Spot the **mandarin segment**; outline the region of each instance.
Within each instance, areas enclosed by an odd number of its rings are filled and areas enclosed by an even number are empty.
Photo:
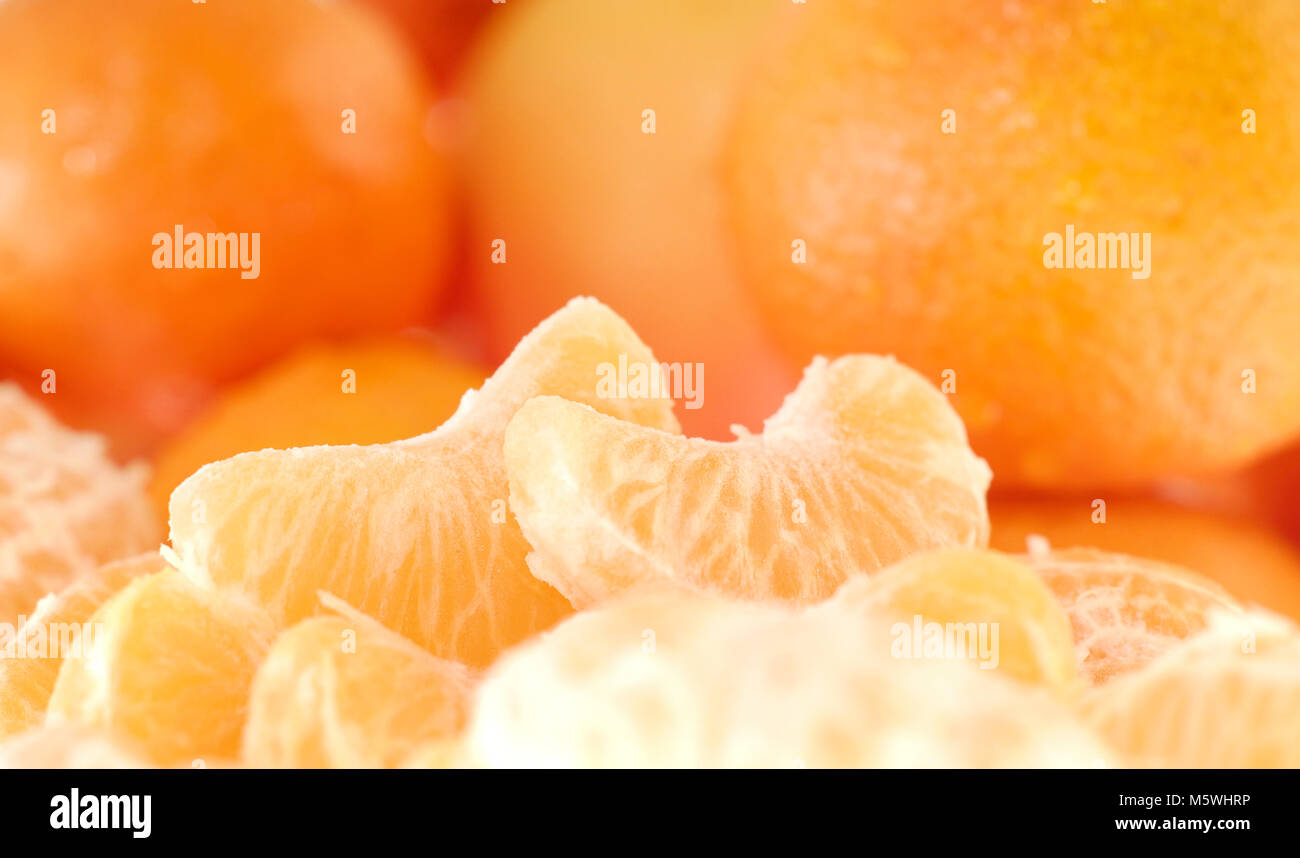
[[[135,578],[164,570],[165,563],[157,552],[108,564],[74,582],[57,593],[42,598],[26,621],[16,629],[15,641],[24,640],[22,654],[11,657],[0,651],[0,738],[39,725],[43,719],[60,669],[66,656],[80,654],[78,641],[88,643],[96,639],[97,631],[87,633],[85,625],[104,602]],[[74,650],[71,654],[63,649],[70,643]],[[42,645],[39,652],[34,645],[39,641]]]
[[[152,765],[144,748],[131,740],[104,730],[73,723],[64,723],[42,727],[35,727],[5,739],[0,745],[0,769],[144,769]]]
[[[828,603],[799,611],[787,606],[737,602],[696,591],[640,589],[570,619],[549,634],[504,656],[483,681],[465,742],[466,757],[477,765],[516,767],[726,767],[1089,766],[1115,757],[1046,692],[956,663],[894,660],[881,642],[882,633],[858,612]]]
[[[980,668],[1061,691],[1073,691],[1078,680],[1070,621],[1053,593],[1033,570],[1014,558],[994,552],[963,549],[943,549],[916,554],[872,576],[856,576],[843,585],[832,600],[848,609],[867,611],[889,625],[891,644],[906,643],[909,656],[919,658],[926,641],[913,641],[910,636],[918,625],[927,636],[932,628],[942,628],[946,640],[953,631],[954,651],[941,653],[940,657],[975,660]]]
[[[534,551],[528,558],[532,571],[582,607],[641,581],[669,579],[740,596],[812,601],[829,596],[849,574],[874,571],[918,550],[943,546],[983,546],[989,537],[984,495],[991,477],[987,466],[968,447],[963,426],[942,395],[917,374],[888,358],[854,355],[831,362],[816,360],[761,435],[744,435],[729,443],[687,438],[623,422],[578,403],[542,396],[523,406],[507,428],[505,446],[512,507]]]
[[[172,569],[137,579],[106,602],[89,621],[98,628],[94,646],[81,657],[64,659],[47,709],[53,723],[65,720],[105,729],[129,737],[146,749],[155,764],[189,766],[193,759],[236,757],[253,673],[266,652],[274,633],[269,617],[239,594],[199,589]]]
[[[455,736],[466,720],[472,678],[464,666],[438,658],[343,603],[323,596],[326,606],[338,615],[306,619],[282,633],[274,642],[253,683],[242,747],[242,761],[253,767],[342,768],[391,768],[401,764],[419,748]]]
[[[1071,621],[1080,674],[1092,684],[1103,684],[1117,675],[1138,669],[1180,641],[1204,629],[1212,612],[1240,612],[1240,606],[1219,584],[1187,570],[1169,564],[1081,547],[1054,551],[1046,548],[1027,554],[1024,559],[1038,573],[1060,601]]]
[[[196,581],[238,585],[250,593],[283,624],[315,614],[318,590],[329,591],[439,656],[478,667],[489,663],[499,650],[548,627],[572,610],[565,598],[529,573],[524,558],[529,548],[507,508],[508,488],[501,448],[505,424],[523,402],[542,394],[562,395],[616,417],[660,430],[676,431],[671,399],[605,397],[599,383],[601,366],[623,359],[656,367],[650,351],[615,313],[592,299],[576,299],[536,328],[480,390],[467,393],[457,413],[433,433],[388,445],[320,447],[247,453],[203,468],[178,487],[171,500],[172,541],[184,572]]]
[[[157,546],[160,531],[150,516],[144,486],[147,475],[143,466],[118,467],[108,458],[102,437],[66,429],[11,383],[0,383],[0,622],[14,623],[20,615],[31,615],[39,599],[105,564]]]
[[[1300,553],[1279,534],[1256,518],[1187,508],[1155,499],[1122,497],[1105,499],[1105,521],[1096,520],[1096,499],[1002,498],[990,498],[991,546],[1004,551],[1023,552],[1028,538],[1039,535],[1056,547],[1087,546],[1179,565],[1211,579],[1244,603],[1259,605],[1300,620]]]
[[[1300,642],[1300,629],[1273,615],[1257,612],[1215,618],[1206,631],[1174,646],[1143,669],[1123,676],[1091,693],[1083,702],[1087,720],[1114,746],[1147,766],[1185,768],[1300,768]]]

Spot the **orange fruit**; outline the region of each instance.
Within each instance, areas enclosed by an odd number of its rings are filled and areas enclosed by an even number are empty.
[[[242,760],[253,767],[342,768],[395,768],[421,745],[453,736],[463,726],[468,710],[470,678],[464,666],[438,658],[342,602],[322,595],[323,604],[338,615],[306,619],[279,635],[254,679],[243,738]]]
[[[6,739],[0,745],[0,769],[128,769],[147,768],[151,765],[145,752],[134,742],[103,730],[65,722],[56,726],[37,727]]]
[[[318,590],[329,591],[439,656],[478,667],[489,663],[497,651],[551,625],[572,610],[564,597],[530,575],[524,561],[528,546],[506,507],[508,488],[501,448],[505,424],[523,402],[540,394],[563,395],[639,424],[675,432],[671,400],[622,397],[600,385],[600,366],[623,358],[646,367],[656,367],[653,356],[621,318],[593,299],[576,299],[532,331],[480,390],[466,395],[457,413],[437,430],[402,442],[368,446],[326,446],[247,453],[204,467],[177,488],[171,499],[171,537],[184,572],[196,581],[240,585],[285,624],[315,614]]]
[[[1240,466],[1300,433],[1300,367],[1293,348],[1300,319],[1300,248],[1293,239],[1300,208],[1300,10],[1289,0],[1006,3],[976,12],[969,0],[911,3],[848,0],[797,6],[804,21],[783,44],[773,45],[745,87],[723,160],[738,246],[763,317],[792,358],[865,351],[892,353],[936,381],[947,373],[976,449],[988,458],[1001,484],[1065,486],[1134,484],[1162,476]],[[805,242],[807,264],[792,263],[793,241]],[[1069,241],[1072,268],[1049,254]]]
[[[368,444],[388,442],[416,435],[448,418],[454,412],[464,391],[481,383],[486,374],[477,367],[456,358],[433,344],[412,338],[391,337],[344,344],[318,344],[307,347],[227,391],[179,435],[169,440],[157,457],[150,492],[164,522],[172,490],[202,465],[248,451],[326,444]]]
[[[417,52],[427,71],[438,81],[450,81],[455,75],[463,57],[480,29],[492,20],[489,16],[502,15],[524,4],[529,0],[509,0],[508,4],[488,0],[357,0],[362,4],[373,8],[387,17],[400,31]]]
[[[1059,602],[1040,576],[1016,558],[994,552],[968,549],[940,549],[914,554],[874,575],[851,577],[834,595],[834,602],[856,611],[867,611],[888,627],[895,658],[949,658],[974,661],[981,669],[996,670],[1001,675],[1063,691],[1073,691],[1078,681],[1071,623]]]
[[[733,422],[753,427],[776,407],[796,377],[769,344],[742,283],[729,232],[717,164],[736,93],[771,28],[792,5],[786,0],[667,0],[611,3],[606,0],[552,0],[527,3],[498,15],[464,71],[466,178],[471,214],[468,242],[474,292],[494,355],[502,356],[536,319],[572,294],[590,294],[608,303],[654,346],[660,358],[690,372],[695,391],[683,384],[679,417],[690,434],[726,440]],[[648,110],[653,110],[654,134],[647,130]]]
[[[826,598],[851,574],[876,570],[921,549],[944,546],[983,546],[988,540],[985,494],[991,474],[968,447],[964,427],[943,396],[920,376],[890,359],[857,354],[829,362],[817,360],[760,435],[742,435],[730,443],[692,439],[624,422],[555,396],[539,397],[523,405],[507,428],[504,445],[512,508],[533,550],[529,568],[580,608],[640,581],[667,579],[751,598],[776,597],[804,601]]]
[[[448,165],[425,135],[431,97],[413,59],[374,13],[346,3],[227,1],[199,6],[167,0],[127,0],[109,5],[65,0],[25,0],[0,5],[0,79],[24,82],[0,91],[0,362],[33,387],[48,369],[57,373],[56,406],[70,421],[110,433],[120,453],[143,450],[191,416],[213,388],[276,358],[304,338],[400,328],[423,320],[439,293],[446,250]],[[177,226],[202,237],[202,267],[160,268]],[[235,260],[224,241],[242,235],[248,261],[257,235],[259,266]]]
[[[466,759],[477,765],[516,767],[739,767],[1087,766],[1112,757],[1049,693],[1025,684],[1008,681],[965,664],[897,660],[880,640],[882,631],[859,612],[829,602],[800,613],[782,605],[735,602],[699,592],[638,590],[572,617],[550,633],[505,654],[484,679],[464,742]]]
[[[120,734],[143,746],[155,764],[189,766],[192,760],[210,757],[233,759],[238,750],[248,696],[255,669],[266,652],[274,633],[268,617],[236,594],[211,592],[195,586],[173,569],[134,580],[99,608],[89,622],[98,628],[94,646],[81,657],[64,659],[47,708],[52,721],[68,720]]]
[[[1174,565],[1087,548],[1068,548],[1057,551],[1037,544],[1024,559],[1038,573],[1060,601],[1070,619],[1080,674],[1092,684],[1102,684],[1120,674],[1142,667],[1180,641],[1205,629],[1212,612],[1238,612],[1242,609],[1219,584]]]
[[[1300,494],[1300,444],[1292,444],[1280,451],[1257,461],[1248,468],[1200,478],[1163,480],[1154,490],[1162,498],[1231,516],[1236,520],[1255,519],[1272,525],[1292,542],[1300,546],[1300,506],[1294,502]]]
[[[1083,702],[1088,721],[1115,747],[1142,764],[1165,768],[1297,768],[1300,764],[1300,659],[1300,630],[1274,616],[1260,613],[1222,619],[1203,633],[1170,649],[1142,670],[1125,676],[1095,691]]]
[[[0,650],[0,738],[38,726],[43,720],[64,657],[82,655],[84,648],[98,639],[98,631],[88,625],[91,617],[106,600],[136,577],[160,571],[165,565],[161,556],[155,552],[108,564],[80,578],[57,593],[43,597],[22,625],[17,628],[13,638],[14,655]],[[0,633],[0,643],[7,649],[8,643]]]
[[[1274,611],[1300,619],[1300,553],[1272,530],[1253,519],[1189,509],[1155,499],[1123,497],[1105,498],[1105,519],[1100,520],[1094,498],[1064,499],[1005,499],[996,497],[990,498],[991,546],[1004,551],[1024,551],[1027,537],[1040,534],[1056,547],[1088,546],[1162,561],[1190,569],[1210,578],[1243,603],[1256,603]]]
[[[144,488],[147,475],[142,466],[118,467],[107,457],[102,437],[67,430],[12,384],[0,383],[0,622],[15,623],[19,616],[31,614],[40,598],[107,563],[157,546],[160,534],[149,510]]]

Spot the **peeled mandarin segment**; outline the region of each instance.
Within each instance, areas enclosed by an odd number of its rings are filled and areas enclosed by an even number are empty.
[[[1104,683],[1119,674],[1139,668],[1181,640],[1204,629],[1211,611],[1237,612],[1241,608],[1228,593],[1212,581],[1173,565],[1092,549],[1078,548],[1032,553],[1022,558],[1038,573],[1060,601],[1071,621],[1080,675],[1093,684]]]
[[[131,769],[151,767],[151,763],[143,748],[128,739],[100,729],[72,723],[33,728],[8,738],[0,746],[0,769]]]
[[[254,679],[243,740],[243,762],[254,767],[340,768],[382,768],[398,766],[420,746],[451,738],[463,726],[467,713],[470,689],[469,672],[461,665],[438,658],[345,605],[332,600],[326,604],[341,615],[307,619],[279,635]]]
[[[239,585],[258,599],[281,624],[297,621],[316,613],[318,589],[328,591],[438,655],[477,667],[489,663],[499,650],[548,627],[572,610],[565,598],[530,574],[523,558],[529,548],[507,508],[508,488],[501,448],[506,421],[531,397],[551,393],[589,404],[609,415],[666,431],[677,430],[670,399],[602,397],[599,367],[620,360],[654,366],[652,353],[617,315],[593,299],[575,299],[529,334],[480,390],[467,393],[455,415],[436,431],[402,442],[364,447],[318,447],[248,453],[203,468],[178,487],[171,500],[171,539],[185,573],[196,580]]]
[[[539,397],[521,408],[506,430],[505,452],[513,509],[534,551],[528,559],[534,574],[566,595],[577,606],[585,606],[640,581],[669,579],[737,595],[811,601],[829,596],[849,574],[874,571],[913,552],[937,546],[983,546],[989,537],[985,500],[990,470],[968,447],[963,426],[942,395],[921,377],[889,358],[851,355],[832,362],[817,359],[760,436],[744,436],[728,443],[690,439],[626,423],[557,397]]]
[[[1117,748],[1143,764],[1161,767],[1227,768],[1300,767],[1300,633],[1294,625],[1263,612],[1216,618],[1207,631],[1177,644],[1142,669],[1128,674],[1090,693],[1083,702],[1087,720]]]
[[[410,437],[446,420],[454,413],[464,391],[481,383],[487,374],[426,342],[397,336],[338,345],[310,346],[229,391],[162,449],[156,461],[150,492],[165,521],[171,491],[200,466],[248,451],[325,444],[365,444],[384,443]]]
[[[149,513],[144,488],[146,473],[141,466],[119,468],[107,457],[104,440],[95,435],[67,430],[12,384],[0,383],[0,622],[15,623],[19,616],[31,614],[40,598],[107,563],[156,547],[160,534]]]
[[[876,629],[858,613],[827,604],[799,612],[778,605],[736,602],[695,592],[637,590],[571,618],[554,631],[503,656],[482,683],[464,745],[467,760],[487,766],[638,767],[1089,766],[1115,757],[1046,692],[951,662],[902,662],[891,658]]]
[[[914,555],[872,576],[852,578],[837,593],[833,600],[847,608],[871,612],[890,627],[891,648],[898,657],[970,660],[998,674],[1064,691],[1074,689],[1078,680],[1070,621],[1053,593],[1028,566],[1008,556],[989,551],[942,549]],[[925,636],[915,641],[914,630],[919,627]]]
[[[460,741],[454,739],[428,741],[416,747],[401,763],[401,768],[410,769],[450,769],[467,767]]]
[[[97,628],[94,645],[86,656],[64,659],[49,704],[49,716],[111,730],[136,740],[159,765],[190,765],[193,759],[236,757],[252,677],[273,636],[271,622],[260,610],[233,594],[212,592],[196,587],[173,569],[135,580],[101,607],[89,621]]]
[[[1261,605],[1300,620],[1300,551],[1259,517],[1206,512],[1164,501],[1130,498],[1106,499],[1106,520],[1094,520],[1094,497],[1064,500],[1034,499],[990,499],[991,547],[1006,551],[1023,551],[1028,537],[1038,535],[1058,546],[1087,546],[1175,564],[1210,578],[1244,603]]]
[[[14,658],[0,650],[0,738],[39,725],[43,719],[68,645],[87,640],[84,625],[107,599],[135,578],[164,570],[164,560],[155,552],[127,560],[108,564],[61,590],[42,599],[23,625],[16,630]]]

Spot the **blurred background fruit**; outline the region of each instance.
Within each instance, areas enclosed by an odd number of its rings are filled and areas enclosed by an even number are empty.
[[[848,0],[797,6],[805,23],[784,44],[764,50],[765,68],[749,77],[726,148],[729,209],[741,245],[740,258],[768,325],[797,362],[825,352],[889,351],[934,379],[951,370],[976,451],[989,458],[999,481],[1052,487],[1133,484],[1161,476],[1241,466],[1300,432],[1300,366],[1295,345],[1300,319],[1300,112],[1300,6],[1287,0],[984,3],[971,0],[907,3]],[[1133,279],[1131,270],[1048,269],[1044,264],[1044,237],[1071,226],[1081,233],[1150,232],[1149,279]],[[792,263],[793,240],[806,241],[807,264]]]
[[[726,440],[733,422],[755,429],[793,385],[795,374],[771,352],[740,281],[727,229],[718,163],[734,100],[770,30],[793,5],[783,0],[672,0],[650,3],[613,3],[602,0],[549,0],[528,3],[493,24],[466,70],[466,177],[472,206],[469,248],[473,285],[493,358],[500,360],[536,320],[576,293],[594,295],[625,317],[664,361],[704,364],[703,408],[678,410],[685,432]],[[654,134],[648,128],[645,110],[654,110]]]
[[[1294,444],[1241,470],[1226,472],[1213,477],[1166,480],[1157,485],[1154,490],[1158,495],[1176,503],[1217,511],[1235,518],[1249,518],[1272,526],[1300,546],[1300,444]]]
[[[416,51],[428,73],[440,84],[448,83],[454,78],[479,29],[490,24],[494,15],[503,15],[526,4],[531,0],[352,0],[360,5],[369,7],[383,14],[400,30]]]
[[[16,83],[0,88],[0,362],[29,387],[40,385],[45,369],[56,371],[55,408],[71,422],[110,433],[120,454],[144,450],[191,415],[216,383],[228,381],[278,355],[305,338],[402,327],[425,319],[443,287],[448,171],[443,153],[426,136],[432,94],[414,60],[388,26],[372,13],[350,4],[287,0],[270,4],[249,0],[202,4],[133,0],[109,4],[56,0],[17,0],[0,4],[0,79]],[[151,238],[179,224],[188,232],[260,233],[260,277],[244,280],[235,268],[156,269]],[[355,134],[344,133],[347,110],[355,111]]]
[[[161,521],[166,522],[168,500],[173,489],[202,465],[249,451],[328,444],[376,444],[412,437],[435,429],[455,411],[465,391],[480,386],[487,373],[427,339],[393,336],[347,343],[309,346],[240,384],[230,387],[204,412],[162,448],[157,458],[150,491]]]

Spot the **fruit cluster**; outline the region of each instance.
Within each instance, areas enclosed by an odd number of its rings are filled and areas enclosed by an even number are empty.
[[[1176,567],[1107,552],[1033,544],[1023,557],[987,550],[989,467],[970,450],[962,422],[936,387],[894,360],[859,354],[814,362],[762,433],[720,443],[681,436],[670,398],[610,395],[594,368],[620,360],[660,372],[663,367],[624,321],[595,299],[576,299],[524,338],[507,361],[437,430],[399,442],[254,451],[201,467],[172,493],[170,548],[104,567],[42,601],[15,637],[25,649],[49,628],[82,629],[82,640],[48,638],[44,646],[82,644],[85,650],[0,660],[1,730],[20,734],[0,751],[11,765],[48,764],[106,754],[112,764],[368,767],[408,765],[769,766],[1296,765],[1300,759],[1293,713],[1300,700],[1300,630],[1282,617],[1246,608],[1215,583]],[[134,496],[87,499],[106,518],[146,503],[139,484]],[[14,426],[31,405],[12,393]]]
[[[1123,3],[822,0],[224,0],[0,1],[0,135],[0,765],[333,767],[560,766],[1300,766],[1300,243],[1300,16],[1292,0],[1128,0]]]

